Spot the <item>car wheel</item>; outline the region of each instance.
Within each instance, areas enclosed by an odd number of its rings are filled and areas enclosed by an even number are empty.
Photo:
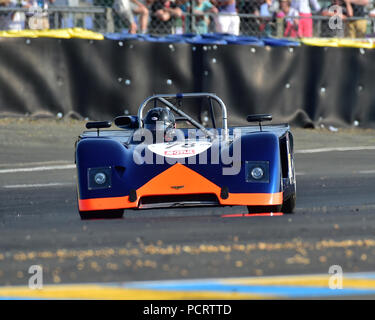
[[[91,211],[79,211],[80,216],[82,220],[99,219],[119,219],[123,217],[124,211],[123,209],[117,209],[115,210],[111,210]]]
[[[286,200],[283,203],[281,211],[284,213],[293,213],[295,208],[296,202],[296,195],[294,194],[291,196]]]

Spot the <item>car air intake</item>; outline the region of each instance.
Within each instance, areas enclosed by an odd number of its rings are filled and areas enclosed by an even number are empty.
[[[149,196],[145,196],[141,197],[139,204],[139,208],[154,208],[173,207],[196,206],[208,206],[219,205],[219,202],[215,194],[189,194],[185,195],[167,195]]]

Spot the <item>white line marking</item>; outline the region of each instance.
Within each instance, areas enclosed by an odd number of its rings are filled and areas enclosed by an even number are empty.
[[[47,183],[43,184],[30,184],[12,185],[6,185],[2,187],[5,188],[10,189],[27,188],[34,188],[43,187],[60,186],[69,186],[74,185],[71,183]]]
[[[375,170],[362,170],[357,173],[364,174],[375,174]]]
[[[2,169],[0,170],[0,174],[3,173],[8,173],[27,172],[44,171],[53,170],[72,169],[76,168],[76,165],[74,164],[69,164],[67,165],[61,165],[49,166],[45,166],[26,168],[20,168],[6,169]]]
[[[295,153],[303,154],[314,153],[326,152],[339,151],[352,151],[371,150],[375,150],[375,146],[359,146],[357,147],[344,147],[326,148],[308,149],[300,150],[296,150]]]
[[[56,161],[51,161],[35,162],[15,163],[2,163],[0,164],[0,168],[7,168],[12,167],[10,168],[27,167],[41,166],[56,165],[60,165],[71,164],[72,162],[73,161],[63,160],[54,160]]]

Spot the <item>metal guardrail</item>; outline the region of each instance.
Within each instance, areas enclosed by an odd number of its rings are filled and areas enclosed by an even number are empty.
[[[128,29],[129,25],[128,21],[124,21],[111,7],[101,6],[81,6],[77,7],[67,6],[51,6],[46,10],[40,10],[48,16],[50,29],[54,29],[68,27],[81,27],[104,33],[109,32],[119,32]],[[238,35],[285,37],[285,32],[287,25],[287,21],[292,19],[298,21],[301,19],[307,19],[302,17],[289,18],[264,17],[252,14],[239,13],[234,16],[238,17]],[[148,33],[162,35],[173,33],[199,33],[200,29],[198,23],[201,23],[204,18],[207,24],[206,28],[207,32],[215,32],[218,30],[215,24],[217,16],[232,16],[234,15],[222,13],[218,14],[210,13],[205,13],[204,17],[200,15],[194,15],[190,13],[182,13],[182,17],[173,19],[171,28],[161,21],[151,26],[150,22]],[[350,22],[354,21],[363,20],[367,20],[366,30],[366,34],[370,34],[375,33],[375,17],[351,17],[343,20],[343,29],[333,29],[329,27],[328,22],[331,18],[326,16],[315,15],[310,18],[313,20],[313,37],[334,37],[347,35],[345,29]],[[29,8],[14,8],[0,7],[0,30],[6,30],[1,24],[2,19],[16,12],[24,15],[23,19],[26,21],[28,17],[32,16],[35,12]],[[28,28],[27,23],[23,28]],[[150,16],[149,21],[153,18]],[[297,26],[293,27],[297,30]]]

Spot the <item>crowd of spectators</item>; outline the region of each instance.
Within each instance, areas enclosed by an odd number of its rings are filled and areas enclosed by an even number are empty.
[[[367,16],[375,18],[375,10],[368,12],[369,0],[213,0],[109,0],[117,19],[121,20],[128,28],[129,33],[133,34],[138,33],[163,34],[178,33],[197,33],[218,32],[236,35],[242,34],[253,35],[275,35],[275,29],[282,30],[281,35],[287,37],[335,36],[340,28],[341,35],[353,38],[365,37],[369,23]],[[27,15],[23,26],[17,26],[17,12],[0,12],[0,30],[11,29],[33,28],[32,22],[36,29],[49,29],[49,19],[40,15],[36,19],[33,11]],[[49,6],[60,0],[0,0],[0,7],[14,8],[18,7],[31,8],[38,8],[44,12]],[[318,34],[314,31],[318,23],[320,27]],[[316,19],[319,15],[323,19]]]
[[[352,38],[365,37],[368,25],[368,21],[365,16],[375,17],[375,10],[367,13],[365,9],[369,4],[369,0],[333,0],[329,3],[319,0],[204,0],[146,0],[142,3],[138,0],[115,0],[124,4],[128,2],[128,21],[135,25],[130,27],[129,32],[133,33],[140,32],[148,32],[154,34],[160,34],[184,32],[205,33],[210,31],[227,33],[237,35],[241,34],[270,35],[275,31],[277,23],[283,23],[283,37],[314,37],[314,23],[322,23],[318,36],[334,36],[338,34]],[[141,27],[137,29],[133,15],[140,15],[139,19]],[[123,17],[127,17],[121,10],[115,9]],[[322,15],[323,19],[314,19],[314,17]],[[144,26],[148,20],[147,28]]]

